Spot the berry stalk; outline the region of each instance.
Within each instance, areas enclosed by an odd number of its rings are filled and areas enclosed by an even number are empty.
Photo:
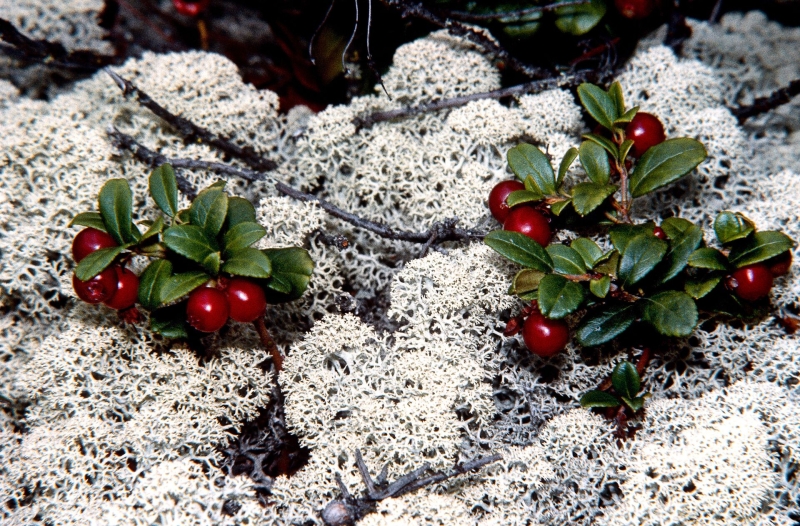
[[[262,344],[271,355],[277,373],[282,371],[283,358],[276,344],[269,333],[263,317],[259,317],[253,322]]]

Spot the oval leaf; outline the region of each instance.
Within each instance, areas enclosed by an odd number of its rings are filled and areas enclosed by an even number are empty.
[[[248,247],[266,235],[266,231],[262,226],[257,223],[251,222],[242,222],[233,227],[224,234],[223,241],[224,249],[226,253],[230,253]]]
[[[163,232],[165,225],[163,217],[159,216],[148,228],[146,232],[142,235],[139,241],[140,243],[146,241],[151,238],[154,237]]]
[[[590,290],[596,297],[601,298],[605,298],[610,290],[611,278],[608,276],[604,276],[599,279],[594,279],[590,280]]]
[[[707,277],[695,279],[691,278],[687,279],[684,285],[684,291],[697,301],[712,292],[721,281],[723,277],[722,275],[713,275]]]
[[[562,160],[559,167],[558,174],[556,182],[556,188],[559,189],[562,185],[565,177],[571,165],[579,154],[579,152],[576,148],[572,147],[567,151]]]
[[[580,405],[585,408],[608,407],[617,407],[622,405],[620,401],[612,395],[606,392],[597,390],[593,390],[583,395],[580,400]]]
[[[192,291],[210,281],[211,277],[203,272],[196,271],[176,274],[167,279],[160,288],[159,295],[162,304],[169,304],[187,295]]]
[[[751,236],[733,246],[728,257],[729,262],[736,268],[740,268],[764,261],[787,251],[793,247],[793,243],[790,238],[781,232],[775,231],[764,231],[762,232],[756,232]]]
[[[218,248],[215,241],[209,238],[206,234],[200,227],[192,225],[178,225],[168,228],[163,235],[163,243],[171,250],[197,263],[202,264],[214,253],[218,252]]]
[[[172,274],[172,263],[164,259],[158,259],[151,262],[144,271],[140,277],[138,293],[138,303],[147,310],[155,310],[161,303],[160,291]]]
[[[101,215],[96,212],[85,212],[77,215],[71,220],[68,226],[70,227],[75,226],[83,226],[93,228],[107,233],[107,231]]]
[[[581,143],[579,152],[581,164],[586,172],[590,180],[601,185],[605,185],[609,182],[610,176],[610,166],[607,151],[596,143],[588,140]]]
[[[543,277],[539,285],[538,294],[539,307],[542,314],[552,319],[559,319],[577,310],[584,300],[584,292],[583,288],[580,284],[570,281],[563,277],[555,274],[549,274]]]
[[[243,198],[235,196],[228,197],[228,211],[226,219],[226,229],[230,229],[238,224],[245,222],[257,222],[255,209],[251,202]]]
[[[579,237],[572,241],[570,245],[572,249],[576,251],[580,255],[584,262],[586,268],[590,269],[603,257],[603,252],[597,244],[589,238]]]
[[[696,168],[708,156],[705,147],[699,142],[690,138],[676,138],[667,140],[648,149],[640,159],[630,177],[630,192],[633,197],[638,197],[676,181]]]
[[[609,196],[613,195],[617,188],[615,185],[605,185],[592,182],[586,182],[575,185],[572,189],[572,199],[574,208],[579,215],[585,216],[593,211],[603,203]]]
[[[621,85],[619,81],[614,81],[610,86],[608,90],[608,94],[615,105],[617,117],[624,115],[625,111],[625,106],[624,97]]]
[[[149,179],[149,191],[157,205],[162,211],[170,217],[174,217],[178,211],[178,191],[176,179],[173,168],[170,164],[165,164],[158,167],[151,172]]]
[[[567,275],[577,275],[584,274],[587,269],[583,259],[577,251],[564,245],[559,244],[547,245],[546,251],[550,257],[553,263],[553,268],[555,272]]]
[[[615,159],[619,159],[619,151],[615,143],[608,139],[602,136],[597,134],[589,133],[582,136],[585,139],[592,141],[601,146]]]
[[[609,231],[609,236],[613,245],[620,253],[624,252],[629,242],[638,235],[645,234],[649,234],[653,235],[655,224],[653,221],[646,223],[637,225],[621,224],[612,226]]]
[[[661,227],[669,238],[669,247],[664,260],[666,264],[666,268],[659,278],[659,283],[665,283],[679,274],[686,266],[691,255],[702,241],[703,235],[702,229],[688,221],[684,219],[672,217],[667,219],[662,222]]]
[[[627,361],[623,361],[615,366],[612,375],[612,384],[615,390],[619,395],[630,399],[635,398],[641,387],[641,381],[635,366],[631,363]]]
[[[583,106],[590,115],[602,126],[610,130],[613,128],[613,123],[618,117],[616,105],[607,92],[598,86],[588,83],[583,83],[577,89],[578,95]]]
[[[556,193],[555,180],[555,174],[549,160],[545,154],[535,146],[526,143],[522,143],[508,151],[507,156],[508,163],[512,171],[516,174],[520,181],[525,181],[527,177],[531,177],[540,191],[544,195],[553,195]]]
[[[268,294],[269,303],[278,303],[295,300],[301,297],[309,284],[314,268],[314,263],[309,254],[305,249],[298,247],[283,248],[262,250],[264,254],[268,256],[272,264],[272,277],[267,286],[276,289],[272,284],[274,280],[290,284],[292,290],[288,293],[274,294]]]
[[[642,319],[648,322],[661,334],[666,336],[681,337],[689,336],[693,331],[698,321],[698,311],[694,301],[687,293],[676,291],[666,291],[643,299]]]
[[[209,237],[213,238],[219,233],[223,226],[227,215],[228,205],[228,196],[221,190],[216,188],[212,188],[203,191],[196,197],[190,208],[189,214],[191,223],[203,229]]]
[[[630,240],[621,256],[618,274],[621,281],[620,286],[625,287],[635,284],[643,278],[662,261],[668,249],[668,243],[650,234],[641,234]]]
[[[586,3],[582,4],[576,4],[556,9],[556,17],[555,25],[563,32],[575,35],[582,35],[588,32],[597,25],[605,14],[606,10],[606,3],[602,0],[590,0]]]
[[[736,240],[744,239],[752,233],[755,229],[754,224],[742,214],[728,211],[723,211],[716,216],[714,223],[714,228],[717,239],[723,244],[729,243]]]
[[[523,269],[516,274],[512,282],[512,285],[510,293],[515,294],[525,294],[525,293],[537,290],[542,279],[545,275],[543,272],[531,269]]]
[[[728,270],[727,258],[718,250],[713,248],[705,247],[696,250],[691,254],[688,261],[688,265],[695,268],[700,268],[714,270]]]
[[[556,216],[560,216],[561,212],[573,201],[570,199],[566,199],[564,200],[555,202],[550,205],[551,212]]]
[[[537,191],[518,190],[510,193],[506,199],[506,203],[509,208],[512,208],[520,204],[530,202],[538,201],[542,199],[543,195]]]
[[[484,242],[494,250],[506,258],[527,268],[531,268],[545,272],[551,272],[553,269],[553,263],[547,252],[536,242],[521,233],[501,230],[497,230],[485,235]]]
[[[124,250],[123,246],[114,247],[96,250],[83,258],[78,265],[75,271],[77,278],[82,281],[86,281],[94,277],[111,265],[118,255]]]
[[[636,305],[629,303],[623,304],[609,304],[598,309],[584,317],[576,331],[576,339],[583,346],[588,347],[603,344],[622,334],[636,320]]]
[[[104,184],[100,191],[98,199],[100,212],[107,231],[120,245],[135,241],[132,232],[132,194],[127,179],[111,179]]]
[[[262,252],[253,248],[243,248],[232,253],[230,258],[226,260],[222,267],[223,271],[233,275],[244,276],[258,278],[269,278],[272,273],[272,268],[270,259]]]

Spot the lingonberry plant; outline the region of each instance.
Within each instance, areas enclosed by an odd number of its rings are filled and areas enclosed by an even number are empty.
[[[505,334],[521,333],[530,351],[541,356],[552,356],[565,348],[568,338],[564,318],[573,315],[575,341],[588,348],[608,343],[640,323],[667,337],[688,337],[697,326],[700,311],[748,318],[763,313],[774,276],[788,272],[793,241],[778,231],[757,231],[753,222],[737,212],[724,211],[717,216],[714,225],[719,249],[705,245],[702,228],[685,219],[670,216],[658,225],[651,221],[634,225],[630,213],[633,200],[681,179],[695,169],[708,155],[702,144],[691,138],[666,138],[663,125],[656,116],[625,107],[621,86],[616,82],[606,91],[592,84],[582,84],[577,91],[583,107],[600,124],[600,129],[586,135],[578,148],[570,148],[555,171],[547,156],[534,145],[521,144],[508,151],[508,165],[525,188],[515,190],[505,181],[490,199],[494,216],[503,221],[503,229],[489,233],[484,241],[500,254],[524,267],[513,279],[510,292],[533,303],[509,323]],[[594,233],[596,237],[578,236],[567,243],[549,244],[552,228]],[[566,174],[577,158],[589,180],[566,185]],[[496,195],[505,193],[508,212],[496,202]],[[513,217],[536,218],[522,221]]]
[[[98,197],[99,212],[79,213],[70,224],[87,227],[76,236],[72,248],[77,267],[73,279],[73,286],[79,298],[89,303],[104,303],[111,308],[126,312],[136,309],[135,304],[150,312],[150,328],[166,337],[188,337],[190,328],[202,332],[214,332],[223,327],[229,318],[242,322],[255,322],[263,316],[269,303],[279,303],[300,298],[307,287],[314,265],[307,251],[298,247],[258,250],[251,246],[267,233],[257,222],[253,205],[245,199],[227,195],[221,181],[200,192],[188,209],[179,210],[176,178],[170,165],[163,165],[152,172],[149,179],[149,192],[163,215],[142,223],[147,229],[143,234],[132,221],[132,192],[126,179],[112,179],[103,186]],[[153,258],[139,277],[125,267],[135,255]]]

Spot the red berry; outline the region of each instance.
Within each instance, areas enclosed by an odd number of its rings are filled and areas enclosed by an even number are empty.
[[[230,308],[230,317],[236,321],[248,323],[254,321],[265,313],[267,305],[265,295],[263,289],[257,284],[249,280],[241,278],[232,278],[225,291]]]
[[[626,128],[626,138],[635,141],[631,150],[631,155],[635,157],[640,157],[651,147],[661,143],[666,139],[665,131],[662,123],[657,117],[651,114],[638,111]]]
[[[131,271],[116,264],[113,268],[115,269],[117,278],[117,289],[112,297],[104,302],[108,307],[117,310],[126,309],[134,305],[137,299],[139,283],[139,277]]]
[[[79,262],[88,255],[100,249],[109,248],[118,246],[117,242],[108,234],[100,230],[92,228],[86,228],[77,234],[72,245],[72,251],[74,262]]]
[[[547,318],[540,313],[535,312],[526,319],[522,330],[523,340],[530,351],[538,356],[545,358],[553,356],[564,350],[569,340],[569,332],[566,323],[560,320],[554,320]]]
[[[656,4],[656,0],[615,0],[615,6],[619,13],[624,17],[630,19],[642,19],[648,17],[653,11]]]
[[[666,234],[662,228],[658,226],[657,225],[654,229],[653,233],[656,238],[663,240],[667,239],[667,235]]]
[[[516,180],[508,180],[499,183],[492,189],[489,195],[489,206],[491,213],[495,219],[502,223],[507,217],[511,210],[506,203],[506,199],[513,191],[524,190],[524,184]]]
[[[742,299],[748,301],[754,301],[765,297],[768,295],[773,284],[773,276],[768,267],[762,263],[758,263],[737,270],[728,278],[727,283],[728,288],[735,292]]]
[[[201,287],[191,292],[187,304],[186,310],[188,323],[197,330],[203,332],[214,332],[220,329],[227,321],[229,314],[229,306],[225,293],[215,288]]]
[[[188,0],[173,0],[173,6],[179,14],[186,16],[195,17],[206,10],[210,4],[210,0],[198,0],[194,1]]]
[[[788,274],[792,264],[792,254],[789,250],[764,262],[768,266],[771,273],[774,277],[782,276]]]
[[[73,287],[78,297],[85,302],[92,304],[100,303],[108,300],[114,295],[117,289],[117,275],[114,267],[109,267],[94,277],[86,281],[79,280],[76,275],[73,275]]]
[[[504,230],[518,232],[527,236],[543,246],[545,246],[549,243],[551,236],[551,232],[548,220],[540,213],[532,207],[522,206],[511,210],[505,221],[503,226]]]

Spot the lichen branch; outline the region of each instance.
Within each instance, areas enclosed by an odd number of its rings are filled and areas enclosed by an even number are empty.
[[[789,103],[793,97],[800,95],[800,78],[792,81],[786,86],[775,91],[768,96],[755,99],[754,104],[742,106],[732,109],[732,113],[737,117],[739,124],[743,124],[749,118],[772,110],[782,105]]]

